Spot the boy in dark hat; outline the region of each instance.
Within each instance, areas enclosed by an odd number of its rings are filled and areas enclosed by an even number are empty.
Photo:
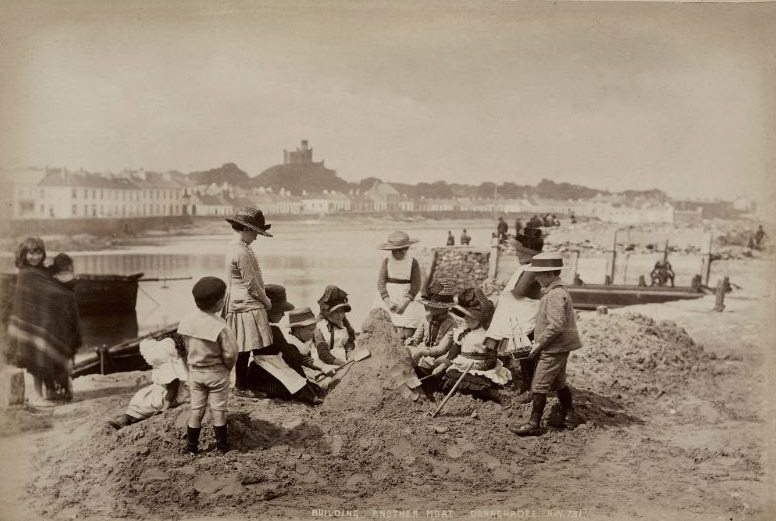
[[[226,415],[230,382],[230,373],[235,363],[238,351],[236,340],[224,321],[219,315],[223,306],[226,289],[226,285],[221,279],[214,277],[203,277],[193,286],[192,293],[198,310],[179,322],[178,333],[182,336],[187,347],[191,398],[191,411],[187,427],[187,442],[184,451],[190,453],[197,453],[202,420],[207,404],[210,408],[218,451],[225,454],[229,449]]]

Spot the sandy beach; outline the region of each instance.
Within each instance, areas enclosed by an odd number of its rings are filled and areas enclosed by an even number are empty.
[[[604,317],[583,311],[579,321],[585,347],[570,361],[570,380],[576,392],[578,422],[573,429],[551,431],[536,439],[516,439],[505,426],[528,416],[530,405],[486,403],[455,396],[443,414],[434,420],[426,414],[434,404],[406,403],[377,380],[386,375],[379,353],[390,349],[390,335],[380,323],[363,325],[376,361],[356,368],[320,408],[271,400],[232,399],[229,420],[233,451],[221,457],[211,448],[197,458],[179,454],[186,413],[185,405],[115,433],[104,427],[104,420],[121,410],[150,375],[139,372],[75,379],[75,402],[43,412],[16,409],[1,416],[0,441],[7,458],[2,480],[4,519],[212,519],[219,518],[306,519],[341,516],[346,510],[371,519],[404,512],[448,511],[453,518],[532,515],[541,519],[559,515],[592,519],[768,519],[774,512],[774,456],[770,441],[776,416],[771,396],[774,379],[773,340],[773,263],[746,259],[727,266],[741,288],[727,296],[725,312],[713,312],[713,296],[691,301],[624,308]],[[212,433],[203,442],[212,446]]]

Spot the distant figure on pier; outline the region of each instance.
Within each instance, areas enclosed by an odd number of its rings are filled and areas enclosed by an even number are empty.
[[[575,215],[574,212],[570,212],[570,220],[571,224],[576,224],[577,220]]]
[[[508,224],[504,221],[503,217],[499,217],[497,225],[497,234],[500,244],[505,243],[507,239],[508,229]]]
[[[460,244],[463,246],[467,246],[470,244],[471,238],[466,229],[464,228],[460,236]]]
[[[523,223],[518,217],[515,221],[515,237],[517,237],[520,235],[523,228]]]
[[[754,235],[754,248],[759,250],[762,249],[764,240],[767,236],[763,229],[762,225],[759,225]]]
[[[451,231],[448,231],[448,234],[446,244],[448,246],[454,246],[455,244],[455,240],[453,235]]]
[[[667,259],[663,259],[656,262],[651,274],[651,286],[665,286],[668,281],[673,288],[674,286],[674,282],[675,274],[670,263]]]

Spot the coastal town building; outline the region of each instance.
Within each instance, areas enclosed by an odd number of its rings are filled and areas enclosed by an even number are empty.
[[[14,187],[13,219],[35,219],[114,218],[171,216],[183,214],[183,202],[184,187],[167,174],[149,173],[142,171],[125,171],[120,174],[98,174],[62,169],[46,169],[42,179],[33,185],[20,183]]]

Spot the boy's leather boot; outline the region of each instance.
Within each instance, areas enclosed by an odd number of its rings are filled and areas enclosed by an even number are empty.
[[[198,445],[201,428],[195,428],[187,426],[187,442],[183,452],[187,453],[196,454],[198,453]]]
[[[219,426],[214,426],[214,430],[216,441],[216,446],[217,450],[221,453],[225,453],[230,450],[228,440],[228,428],[226,424]]]
[[[547,425],[556,428],[565,428],[565,422],[568,414],[572,408],[572,395],[568,386],[558,390],[559,407],[555,412],[548,417]]]
[[[546,403],[546,395],[542,394],[533,394],[533,400],[531,416],[529,422],[523,424],[516,427],[509,426],[509,430],[519,436],[537,436],[543,433],[540,423]]]

